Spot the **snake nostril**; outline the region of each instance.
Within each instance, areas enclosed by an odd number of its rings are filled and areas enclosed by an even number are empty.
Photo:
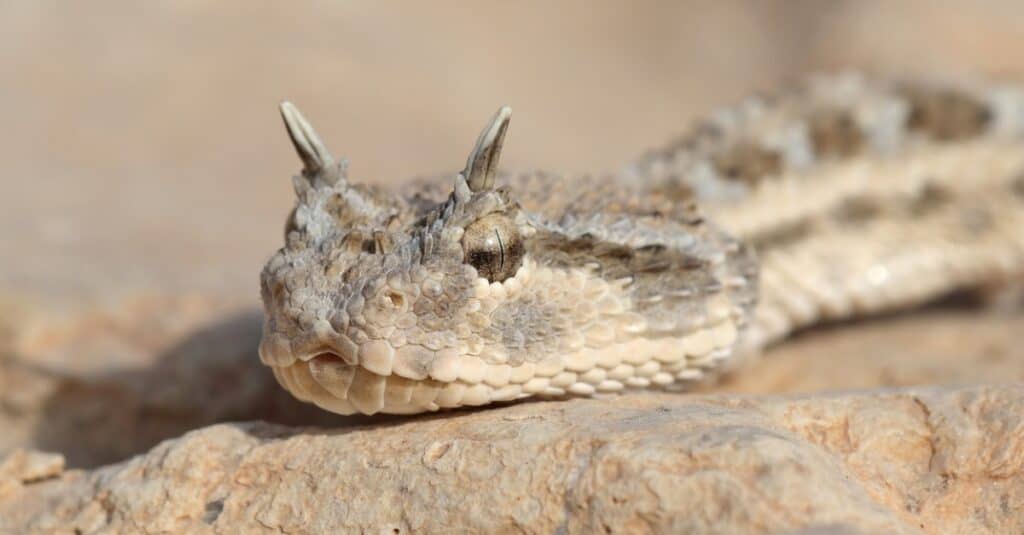
[[[403,295],[397,292],[390,291],[385,293],[385,298],[389,304],[396,308],[401,308],[404,303],[404,299]]]

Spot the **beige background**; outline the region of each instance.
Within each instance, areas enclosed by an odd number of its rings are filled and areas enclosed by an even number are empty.
[[[459,168],[480,127],[498,105],[507,103],[516,110],[504,162],[510,168],[540,167],[567,172],[613,169],[683,130],[691,119],[757,89],[770,89],[804,72],[856,67],[881,72],[917,71],[1015,76],[1024,74],[1024,11],[1018,2],[820,2],[816,1],[734,2],[274,2],[50,2],[26,0],[0,3],[0,259],[0,285],[43,294],[65,303],[80,303],[134,289],[222,291],[256,301],[256,274],[264,259],[279,245],[282,220],[292,202],[289,177],[298,167],[280,124],[275,105],[284,97],[297,101],[335,151],[350,158],[354,179],[383,182]]]

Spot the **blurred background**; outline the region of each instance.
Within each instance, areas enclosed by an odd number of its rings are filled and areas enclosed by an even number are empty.
[[[110,462],[201,425],[232,419],[265,419],[286,423],[338,425],[339,418],[293,401],[258,363],[254,351],[260,332],[258,272],[282,240],[281,229],[293,201],[290,178],[300,168],[275,109],[282,98],[296,101],[336,154],[348,157],[353,180],[383,183],[459,169],[487,118],[503,103],[516,110],[502,160],[508,169],[541,168],[567,173],[613,170],[685,130],[691,120],[758,90],[771,90],[809,72],[854,69],[880,74],[930,73],[1024,79],[1024,4],[1018,1],[848,0],[465,2],[264,2],[179,0],[171,2],[7,0],[0,3],[0,429],[0,454],[16,445],[63,451],[74,467]],[[1009,335],[1024,327],[1024,318],[989,320],[939,317],[908,327],[896,322],[829,344],[817,338],[784,346],[791,354],[725,388],[730,391],[777,392],[1024,378],[1018,345]],[[975,350],[963,350],[963,332],[971,332]],[[956,320],[956,328],[936,328],[936,324]]]
[[[349,158],[354,179],[383,183],[460,168],[482,125],[501,103],[516,110],[503,162],[507,168],[543,168],[564,172],[612,170],[682,131],[690,121],[716,107],[731,104],[753,90],[774,88],[807,72],[855,68],[881,73],[914,71],[1018,77],[1024,74],[1024,6],[1019,2],[866,1],[624,2],[409,2],[66,2],[15,0],[0,3],[0,227],[0,284],[57,298],[95,299],[123,289],[226,291],[256,300],[258,267],[281,242],[280,226],[293,200],[289,178],[299,168],[275,109],[281,99],[295,100],[336,153]]]

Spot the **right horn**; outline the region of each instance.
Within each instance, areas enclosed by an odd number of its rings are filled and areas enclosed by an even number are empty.
[[[498,110],[491,120],[489,126],[482,131],[472,152],[468,158],[463,174],[470,189],[475,192],[492,189],[497,169],[504,137],[510,121],[511,107],[505,106]]]

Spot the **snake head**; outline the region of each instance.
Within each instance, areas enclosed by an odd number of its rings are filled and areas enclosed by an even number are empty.
[[[532,231],[524,213],[505,189],[494,187],[501,146],[509,123],[510,108],[501,108],[483,132],[446,198],[434,201],[415,194],[407,200],[370,187],[348,183],[346,162],[335,160],[310,124],[290,102],[281,104],[281,113],[293,145],[303,163],[303,171],[293,179],[297,200],[285,226],[285,245],[267,263],[260,277],[265,314],[264,331],[259,350],[261,360],[272,367],[282,384],[296,396],[339,413],[399,412],[409,400],[385,404],[377,392],[387,381],[416,380],[456,381],[464,355],[486,355],[489,360],[508,360],[508,355],[499,353],[501,333],[489,328],[489,316],[499,298],[479,299],[505,284],[512,284],[524,270],[524,240]]]
[[[266,264],[260,280],[266,319],[259,354],[285,388],[300,399],[341,414],[406,413],[510,400],[533,395],[593,394],[693,378],[696,364],[707,365],[732,347],[750,288],[730,294],[728,280],[745,282],[742,257],[735,244],[672,198],[666,210],[681,213],[679,221],[651,212],[647,197],[621,189],[615,182],[573,184],[556,178],[526,186],[518,199],[494,182],[511,111],[501,107],[480,135],[463,168],[443,191],[399,196],[348,182],[346,164],[335,160],[310,125],[290,103],[280,107],[287,129],[304,168],[294,179],[297,201],[287,223],[285,244]]]

